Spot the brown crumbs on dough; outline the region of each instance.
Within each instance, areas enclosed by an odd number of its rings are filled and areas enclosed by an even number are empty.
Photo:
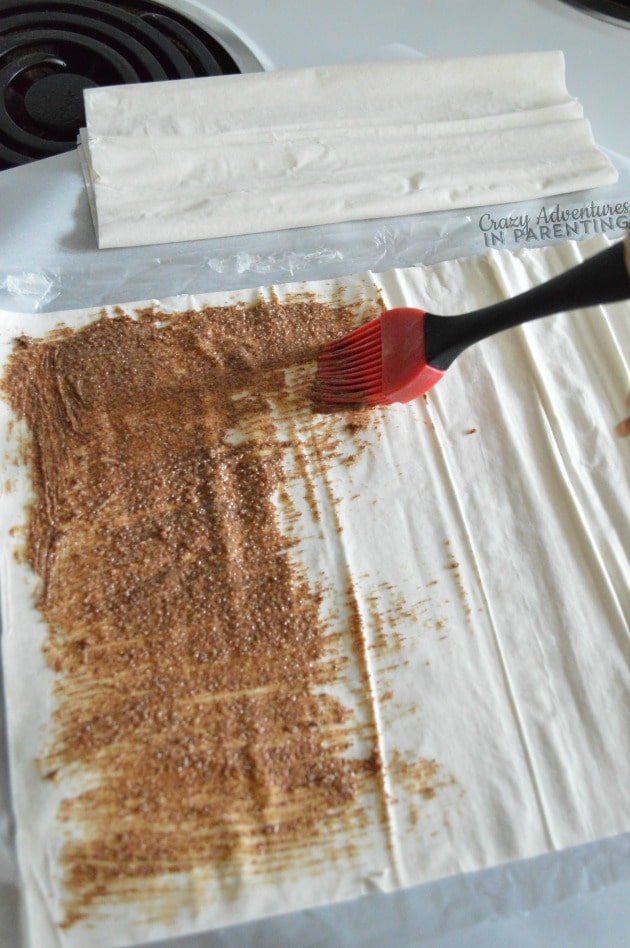
[[[17,416],[25,420],[32,435],[28,455],[36,499],[29,512],[25,555],[42,582],[38,605],[47,622],[46,659],[56,674],[54,740],[40,765],[57,786],[80,773],[90,777],[83,790],[66,796],[61,812],[70,833],[62,857],[68,899],[66,926],[87,915],[100,900],[137,898],[141,880],[203,868],[220,873],[263,859],[278,865],[352,816],[360,780],[380,770],[378,754],[359,760],[346,753],[339,732],[348,727],[348,710],[322,692],[323,670],[334,681],[334,661],[322,662],[327,648],[318,595],[295,570],[288,555],[292,542],[278,527],[274,498],[284,485],[283,453],[291,448],[290,433],[278,438],[277,417],[310,414],[311,363],[332,329],[344,333],[357,323],[353,308],[330,308],[312,301],[212,308],[170,316],[145,309],[137,320],[123,313],[40,340],[19,338],[2,385]],[[367,421],[348,419],[350,429]]]

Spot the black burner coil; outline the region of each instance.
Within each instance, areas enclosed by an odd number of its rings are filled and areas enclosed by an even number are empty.
[[[236,73],[240,71],[232,57],[212,35],[180,14],[150,0],[124,0],[120,3],[96,0],[0,0],[0,170],[69,150],[76,145],[77,132],[85,123],[82,91],[89,87]]]

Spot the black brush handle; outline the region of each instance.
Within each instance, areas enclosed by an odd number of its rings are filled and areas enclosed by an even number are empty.
[[[624,257],[624,243],[620,242],[554,278],[514,297],[473,312],[454,316],[439,316],[427,313],[424,321],[425,343],[425,358],[428,364],[437,369],[446,370],[458,355],[470,345],[497,333],[528,321],[558,313],[619,301],[630,297],[630,276]]]

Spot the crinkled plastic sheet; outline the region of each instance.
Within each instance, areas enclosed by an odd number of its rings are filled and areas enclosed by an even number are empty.
[[[47,161],[48,174],[32,176],[29,167],[0,175],[0,307],[18,312],[43,312],[181,293],[205,292],[279,282],[323,279],[368,269],[376,271],[479,254],[488,248],[479,224],[482,213],[509,216],[538,213],[543,202],[536,201],[513,208],[477,208],[466,214],[435,213],[418,217],[310,228],[288,234],[270,234],[158,247],[97,251],[77,156],[71,153]],[[294,945],[396,945],[420,944],[474,926],[552,906],[561,901],[616,886],[626,892],[630,877],[630,833],[558,853],[430,883],[419,888],[276,918],[177,941],[184,948]],[[4,727],[0,739],[0,918],[3,946],[16,947],[19,904]],[[589,193],[566,195],[544,203],[546,207],[575,208],[630,199],[630,160],[617,155],[610,156],[620,173],[618,184]],[[503,247],[514,250],[525,244],[508,231]],[[527,247],[541,246],[554,238],[528,240]]]
[[[300,280],[321,280],[369,270],[375,272],[481,254],[490,248],[512,250],[589,237],[605,229],[606,236],[614,240],[630,222],[630,159],[607,152],[620,176],[615,184],[593,190],[506,205],[305,228],[295,230],[156,246],[98,250],[77,154],[73,152],[47,160],[48,174],[31,178],[28,167],[3,173],[0,179],[0,307],[19,312],[44,312],[93,305],[109,305],[124,300],[219,291]],[[602,208],[620,206],[626,210],[605,216],[604,224],[586,217],[579,234],[567,234],[565,229],[532,227],[526,235],[519,226],[492,227],[492,223],[538,219],[540,213],[583,211],[588,214],[592,203]],[[23,186],[38,209],[53,204],[48,213],[33,219],[25,211]],[[63,200],[51,201],[57,193]]]

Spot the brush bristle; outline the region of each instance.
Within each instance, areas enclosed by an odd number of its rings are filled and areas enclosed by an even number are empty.
[[[319,359],[316,380],[316,399],[325,405],[346,404],[371,404],[382,401],[382,347],[381,318],[379,317],[341,338],[325,345]]]
[[[345,336],[326,345],[319,359],[313,395],[313,403],[324,411],[350,405],[386,405],[409,402],[423,394],[435,385],[445,372],[427,363],[425,353],[425,327],[427,318],[436,319],[423,310],[402,307],[385,311],[377,318]]]

